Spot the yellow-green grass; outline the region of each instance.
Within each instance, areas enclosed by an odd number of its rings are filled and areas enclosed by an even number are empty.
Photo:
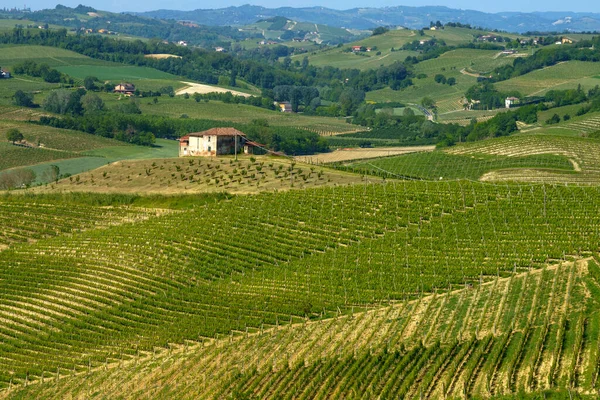
[[[409,51],[399,51],[391,52],[391,48],[398,50],[405,44],[417,40],[430,40],[434,38],[444,40],[447,45],[456,45],[470,43],[476,37],[487,32],[462,28],[447,28],[443,30],[431,31],[424,31],[424,36],[418,36],[417,31],[405,29],[392,30],[382,35],[373,36],[341,46],[343,47],[322,50],[308,55],[310,64],[317,66],[331,66],[341,68],[355,68],[363,70],[377,68],[382,65],[389,65],[396,61],[404,61],[407,56],[417,56],[419,52]],[[346,48],[354,46],[377,47],[375,52],[360,53],[367,56],[356,55],[350,52],[344,52]],[[492,65],[501,65],[509,61],[500,57],[492,62],[488,60],[484,63],[482,59],[477,61],[481,63],[480,67],[487,72]],[[306,55],[302,54],[292,58],[300,60]],[[378,51],[382,52],[380,56],[374,55]],[[463,67],[469,67],[468,63]],[[516,35],[507,35],[513,37]]]
[[[538,123],[548,126],[545,122],[549,119],[555,114],[559,115],[562,120],[565,115],[569,115],[573,119],[581,119],[576,116],[577,111],[582,108],[583,104],[576,104],[574,105],[570,105],[547,109],[549,110],[539,111],[538,114]],[[586,119],[584,114],[583,119]]]
[[[152,68],[133,66],[93,59],[68,50],[45,46],[0,46],[0,66],[8,68],[23,61],[33,61],[39,64],[44,63],[74,78],[80,83],[86,76],[93,76],[102,81],[131,81],[143,90],[156,90],[164,86],[172,86],[176,89],[182,87],[181,78]],[[51,85],[38,78],[24,77],[17,77],[0,81],[0,100],[8,98],[18,89],[26,91],[34,91],[60,87],[56,84]]]
[[[497,89],[504,92],[513,91],[518,91],[525,96],[542,95],[551,90],[560,90],[577,88],[579,84],[584,89],[590,89],[600,84],[600,79],[596,78],[600,73],[600,63],[577,61],[568,61],[549,67],[543,69],[530,72],[530,73],[495,84]]]
[[[438,114],[438,121],[445,123],[455,123],[464,126],[469,124],[474,117],[478,121],[484,121],[490,119],[498,113],[508,111],[505,109],[499,109],[486,111],[484,110],[465,110],[461,109],[455,111]]]
[[[381,102],[396,101],[408,104],[420,104],[423,97],[430,97],[435,101],[439,114],[463,109],[463,100],[465,91],[471,86],[476,83],[476,78],[471,76],[460,74],[458,70],[444,71],[439,72],[448,78],[453,76],[456,80],[456,84],[452,86],[435,82],[434,78],[435,74],[428,75],[425,79],[413,79],[413,85],[401,90],[395,91],[389,88],[390,87],[366,93],[366,97],[367,101]]]
[[[443,54],[437,58],[424,61],[415,65],[415,73],[435,74],[447,72],[454,69],[459,71],[464,68],[472,72],[479,73],[483,73],[491,71],[495,68],[504,65],[513,63],[513,59],[505,56],[499,55],[500,51],[494,50],[464,49],[458,49]]]
[[[25,148],[14,146],[7,142],[0,142],[0,155],[3,155],[0,171],[10,168],[24,168],[31,169],[36,175],[35,184],[46,183],[48,177],[44,174],[53,165],[58,166],[61,174],[75,175],[87,171],[121,160],[160,158],[169,157],[178,157],[178,141],[158,139],[153,147],[131,145],[108,139],[98,138],[94,136],[76,132],[70,133],[64,130],[56,130],[55,133],[64,135],[65,141],[70,134],[75,140],[79,139],[84,143],[89,143],[90,150],[75,152],[76,151],[55,150],[43,148]],[[65,142],[64,147],[70,147]],[[82,144],[72,146],[84,146]],[[103,142],[107,145],[102,147]]]
[[[33,148],[18,146],[2,140],[0,143],[0,171],[16,167],[26,166],[51,161],[72,158],[80,156],[76,153],[63,151],[58,151],[41,148]]]
[[[125,143],[95,135],[70,130],[38,125],[16,121],[6,121],[0,120],[0,140],[6,141],[6,132],[10,129],[15,128],[19,130],[24,136],[25,141],[34,146],[49,149],[74,152],[80,152],[115,146],[125,146]]]
[[[18,25],[22,26],[26,28],[29,25],[33,25],[37,28],[39,25],[43,25],[42,23],[29,20],[17,19],[0,19],[0,30],[10,30],[14,28]],[[64,28],[64,26],[49,24],[49,29],[57,29]]]
[[[394,101],[409,103],[419,103],[425,97],[430,97],[436,101],[439,116],[446,113],[459,111],[463,109],[463,100],[465,91],[477,82],[476,77],[460,72],[464,69],[473,72],[484,72],[489,71],[496,67],[512,62],[512,60],[505,57],[498,56],[499,52],[491,50],[465,49],[458,49],[443,54],[437,58],[424,61],[415,65],[415,75],[426,74],[427,78],[413,79],[413,86],[396,92],[387,88],[367,93],[367,100],[379,102]],[[456,78],[456,85],[451,86],[438,83],[433,80],[438,73],[448,78]]]
[[[196,157],[120,161],[61,181],[57,183],[36,188],[36,192],[86,192],[109,193],[167,194],[223,192],[243,194],[294,189],[303,189],[324,186],[343,185],[368,181],[372,183],[381,179],[366,178],[353,174],[297,163],[291,169],[291,159],[265,156],[238,156],[237,162],[232,155],[215,158]]]
[[[32,45],[0,45],[0,66],[9,68],[13,65],[26,61],[33,61],[37,63],[45,63],[52,67],[56,67],[74,65],[121,65],[100,60],[96,60],[86,56],[67,50],[55,47]]]
[[[273,126],[286,126],[318,131],[338,133],[343,132],[356,131],[356,127],[346,123],[344,119],[327,117],[311,116],[305,116],[300,114],[286,113],[240,104],[229,104],[219,101],[197,102],[191,97],[187,99],[180,96],[172,98],[161,96],[156,104],[150,99],[140,99],[140,107],[144,114],[160,115],[178,118],[184,114],[191,118],[207,119],[233,122],[238,123],[248,123],[256,119],[265,119]],[[118,100],[113,100],[109,105],[114,104]]]
[[[409,51],[404,51],[390,52],[392,47],[397,50],[407,43],[419,38],[414,31],[404,29],[391,31],[383,35],[374,36],[367,38],[338,47],[316,52],[308,55],[310,64],[317,66],[331,66],[339,68],[355,68],[363,70],[377,68],[381,65],[389,65],[396,61],[403,61],[408,56],[414,56],[419,54],[417,52]],[[352,52],[345,52],[344,50],[352,46],[377,47],[376,51],[361,53],[362,55],[353,54]],[[306,56],[306,54],[301,54],[292,58],[300,60]],[[380,56],[375,55],[377,51],[382,51]]]
[[[26,108],[20,107],[13,105],[0,105],[0,120],[23,121],[37,120],[40,116],[45,115],[49,115],[43,109],[39,108]]]
[[[0,105],[8,105],[13,104],[13,97],[16,91],[19,90],[30,93],[44,90],[60,88],[60,84],[52,84],[45,82],[40,78],[13,76],[13,78],[0,80]],[[4,66],[1,63],[0,66]]]

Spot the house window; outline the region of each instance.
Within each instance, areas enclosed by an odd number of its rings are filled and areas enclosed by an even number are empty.
[[[211,146],[208,146],[208,152],[212,151],[211,150]]]

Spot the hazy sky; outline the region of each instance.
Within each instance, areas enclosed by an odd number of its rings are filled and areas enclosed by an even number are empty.
[[[600,3],[596,0],[572,0],[567,2],[559,0],[527,0],[480,1],[464,0],[405,0],[401,3],[389,0],[368,1],[362,0],[254,0],[251,4],[273,8],[285,6],[297,7],[314,6],[323,6],[336,9],[346,9],[360,7],[411,6],[441,5],[453,8],[470,9],[488,12],[511,11],[520,11],[524,12],[541,11],[600,12]],[[191,0],[173,0],[169,1],[153,0],[64,0],[60,1],[36,0],[20,0],[25,3],[18,3],[19,0],[1,0],[1,7],[21,7],[25,4],[33,9],[52,8],[59,4],[74,6],[81,4],[88,5],[101,10],[114,11],[145,11],[161,9],[192,10],[202,8],[217,8],[247,4],[249,0],[207,0],[203,1]]]

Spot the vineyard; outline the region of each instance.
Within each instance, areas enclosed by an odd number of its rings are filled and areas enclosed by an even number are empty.
[[[597,184],[600,174],[600,141],[592,139],[567,136],[540,135],[519,135],[472,143],[457,145],[446,150],[429,153],[417,153],[404,156],[382,158],[370,161],[360,161],[336,165],[338,169],[392,178],[399,178],[436,180],[459,179],[505,181],[522,181],[531,182]]]
[[[189,391],[202,398],[303,396],[308,397],[408,397],[474,394],[484,396],[561,387],[588,394],[596,385],[598,357],[598,315],[594,295],[599,289],[595,280],[600,273],[592,258],[598,254],[600,191],[597,187],[537,185],[492,185],[467,181],[445,182],[396,181],[385,184],[363,184],[234,197],[168,213],[119,207],[105,208],[86,203],[65,202],[53,222],[50,204],[61,204],[57,198],[8,196],[1,199],[3,215],[40,214],[39,223],[26,226],[30,232],[43,231],[35,243],[12,242],[0,254],[0,355],[0,384],[9,396],[17,389],[25,398],[87,396],[94,392],[147,396],[178,397]],[[2,220],[2,232],[23,232],[23,224],[16,217]],[[69,222],[69,206],[85,216],[80,223]],[[87,229],[97,220],[101,229]]]
[[[226,192],[235,194],[294,189],[302,189],[323,186],[344,185],[356,183],[380,181],[380,178],[372,177],[368,179],[355,175],[315,166],[297,163],[293,160],[283,158],[260,156],[255,157],[241,156],[236,161],[233,156],[214,159],[196,158],[180,158],[120,161],[35,189],[36,192],[73,192],[171,194],[215,192]]]

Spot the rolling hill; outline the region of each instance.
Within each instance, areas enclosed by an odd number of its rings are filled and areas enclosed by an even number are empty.
[[[314,7],[294,8],[290,7],[270,8],[248,5],[217,9],[199,9],[191,11],[159,10],[133,14],[157,18],[198,21],[202,24],[209,20],[212,25],[229,25],[233,26],[246,25],[267,17],[282,16],[293,20],[354,29],[372,29],[378,26],[404,26],[409,28],[418,29],[429,25],[430,21],[457,22],[510,32],[541,31],[587,31],[600,30],[600,15],[595,13],[555,12],[520,13],[516,12],[505,12],[493,14],[470,10],[459,10],[446,7],[427,6],[421,7],[397,6],[376,8],[366,7],[343,10],[337,10],[324,7]]]

